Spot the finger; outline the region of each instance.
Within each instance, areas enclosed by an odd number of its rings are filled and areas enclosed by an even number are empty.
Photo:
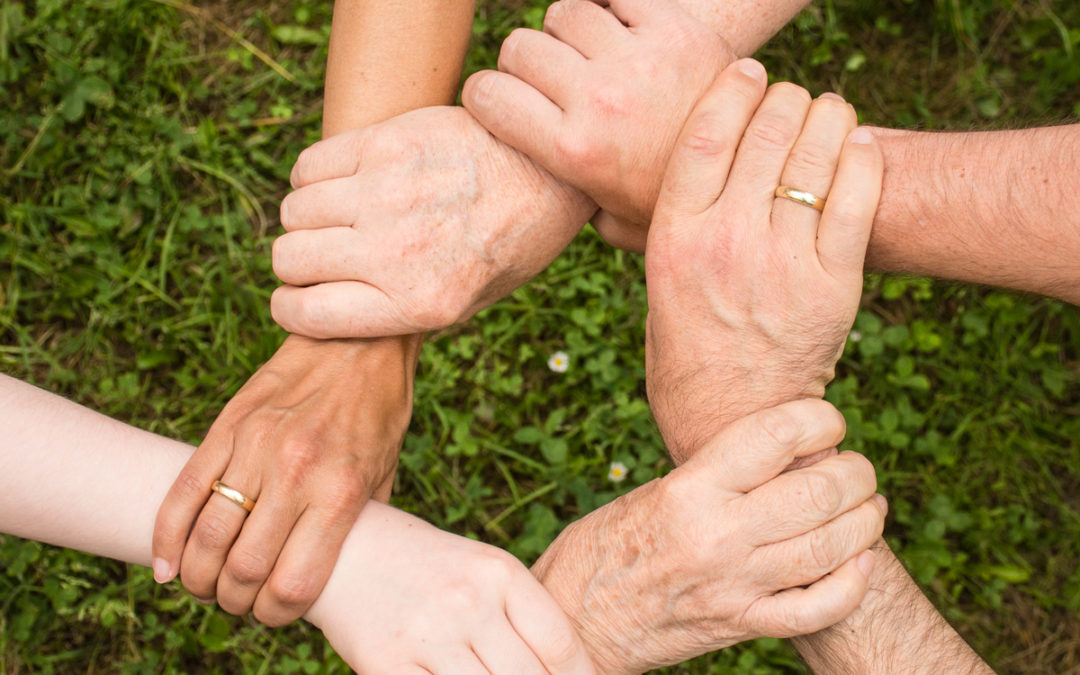
[[[519,27],[511,32],[502,45],[498,59],[498,68],[501,72],[512,75],[541,93],[548,99],[564,109],[582,79],[581,72],[587,63],[584,57],[572,47],[543,32]]]
[[[843,439],[846,429],[844,418],[834,406],[820,399],[806,399],[787,403],[746,416],[730,424],[688,461],[682,467],[702,467],[709,473],[713,484],[732,491],[749,493],[780,475],[795,458],[813,454],[825,448],[833,447]]]
[[[436,327],[423,327],[417,322],[424,317],[404,317],[385,293],[377,287],[358,281],[336,281],[307,287],[285,286],[277,288],[271,296],[271,313],[274,320],[288,332],[319,339],[340,338],[364,338],[411,334]]]
[[[593,58],[598,55],[608,54],[619,47],[630,35],[626,28],[615,15],[589,0],[560,0],[550,5],[544,19],[544,31],[588,58]]]
[[[644,253],[648,231],[648,227],[632,223],[626,220],[619,218],[604,210],[600,210],[590,221],[593,227],[605,242],[615,248],[639,254]]]
[[[885,498],[877,493],[861,504],[819,527],[801,536],[782,542],[758,548],[753,555],[762,562],[753,567],[761,572],[768,571],[771,578],[762,580],[774,583],[773,590],[811,584],[863,551],[869,549],[882,534],[887,510]]]
[[[384,250],[374,246],[369,231],[348,227],[331,227],[322,229],[291,231],[274,240],[272,250],[272,262],[273,270],[280,280],[291,285],[302,286],[331,281],[348,280],[363,281],[373,262],[371,255]]]
[[[462,91],[462,101],[465,108],[491,133],[505,143],[525,154],[545,167],[554,166],[554,140],[564,123],[564,115],[559,107],[534,87],[512,75],[495,71],[480,71],[467,79]]]
[[[845,139],[857,123],[854,109],[836,94],[827,93],[812,102],[802,130],[789,155],[780,180],[780,184],[810,193],[822,199],[827,199]],[[813,208],[785,198],[776,197],[772,203],[772,227],[799,252],[816,252],[818,227],[821,214]]]
[[[877,489],[876,475],[873,465],[861,454],[847,451],[821,461],[814,465],[785,473],[743,496],[739,508],[746,516],[746,522],[754,524],[748,541],[753,545],[764,545],[783,541],[810,532],[867,500]],[[778,505],[783,505],[784,517],[776,518],[764,515],[777,513]]]
[[[281,550],[270,577],[260,590],[253,606],[255,617],[268,626],[282,626],[298,619],[315,601],[328,580],[339,555],[343,541],[359,514],[359,508],[341,512],[331,513],[324,509],[310,507],[300,516]]]
[[[315,183],[331,179],[342,178],[356,173],[365,153],[367,143],[377,135],[372,131],[376,126],[350,131],[319,141],[302,151],[295,162],[290,175],[290,184],[296,189]]]
[[[374,198],[358,201],[367,207],[364,212],[359,212],[357,208],[358,200],[352,198],[359,186],[351,173],[348,177],[329,179],[309,184],[286,195],[280,206],[280,219],[282,227],[288,232],[333,227],[348,227],[357,222],[371,223],[372,218],[371,205],[375,202]]]
[[[282,499],[280,495],[272,495],[264,492],[243,527],[239,536],[228,552],[225,564],[217,584],[217,602],[222,609],[232,614],[241,615],[251,611],[258,593],[269,577],[281,551],[299,515],[298,508],[291,499]]]
[[[846,277],[860,280],[868,242],[881,191],[883,172],[883,160],[879,145],[870,131],[865,128],[858,128],[850,133],[841,153],[837,170],[819,228],[818,255],[823,268],[836,278]]]
[[[765,214],[771,213],[775,190],[779,183],[790,152],[802,129],[811,103],[811,98],[806,90],[794,84],[784,82],[771,85],[742,137],[725,190],[726,203],[738,205],[743,209],[762,209]],[[762,227],[768,227],[768,218],[760,219]]]
[[[506,600],[506,615],[517,634],[528,646],[548,671],[554,674],[585,674],[595,672],[582,640],[561,608],[539,583],[513,584]]]
[[[607,2],[615,16],[621,21],[631,27],[637,27],[658,21],[672,12],[671,3],[660,0],[608,0]]]
[[[184,587],[197,598],[204,599],[216,598],[217,582],[229,551],[249,514],[245,509],[220,494],[213,493],[203,508],[189,538],[181,560],[180,574]],[[225,484],[258,503],[259,488],[257,472],[242,469],[231,464],[220,479]]]
[[[657,204],[657,213],[664,205],[665,223],[678,224],[687,217],[700,214],[714,203],[724,188],[730,166],[745,128],[762,99],[766,84],[766,73],[760,63],[751,59],[741,59],[733,63],[720,73],[711,87],[701,98],[685,124],[670,158]]]
[[[225,473],[231,454],[231,443],[225,441],[225,434],[217,429],[220,420],[211,429],[204,441],[191,456],[169,490],[157,513],[152,542],[153,567],[155,580],[161,583],[168,583],[179,573],[182,556],[194,523],[212,494],[211,484]]]
[[[869,551],[864,551],[830,574],[806,588],[793,588],[759,600],[746,612],[748,621],[762,628],[762,636],[785,638],[816,632],[834,624],[846,617],[859,606],[869,587],[869,578],[873,568],[874,554]]]
[[[547,675],[547,671],[537,657],[509,625],[492,625],[488,623],[473,642],[473,651],[490,673],[498,674],[505,673],[520,673],[524,675]]]

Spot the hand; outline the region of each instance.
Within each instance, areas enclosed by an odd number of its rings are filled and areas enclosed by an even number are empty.
[[[747,58],[726,69],[694,110],[672,156],[649,234],[645,258],[649,306],[646,354],[647,391],[658,424],[676,462],[685,458],[726,423],[755,410],[792,399],[822,396],[852,325],[862,291],[862,265],[881,186],[883,158],[867,129],[856,129],[855,111],[836,95],[828,94],[812,102],[806,91],[788,83],[773,85],[765,95],[766,79],[761,65]],[[823,212],[773,195],[778,185],[792,186],[827,199]]]
[[[281,208],[281,220],[288,233],[275,240],[273,255],[274,270],[287,285],[273,293],[271,307],[275,320],[290,332],[316,337],[364,337],[407,334],[442,328],[471,316],[534,276],[561,252],[596,208],[583,195],[561,184],[523,155],[494,139],[462,108],[440,107],[416,110],[376,125],[323,140],[301,153],[291,176],[297,190],[286,197]]]
[[[411,412],[412,381],[420,340],[414,338],[367,343],[351,341],[317,342],[291,335],[276,354],[246,383],[226,407],[169,491],[158,513],[153,542],[155,578],[166,583],[179,573],[185,587],[199,599],[216,600],[224,610],[237,615],[254,610],[255,618],[272,627],[294,621],[315,599],[332,570],[341,544],[364,504],[377,490],[388,499],[392,475]],[[209,489],[217,479],[257,502],[251,514]]]
[[[655,0],[613,0],[609,11],[588,0],[560,0],[549,7],[542,32],[518,28],[505,41],[499,56],[499,72],[481,71],[468,79],[462,93],[463,104],[492,134],[528,155],[560,179],[584,191],[615,219],[643,224],[635,237],[612,238],[606,217],[594,224],[607,240],[641,249],[659,191],[664,169],[682,125],[696,101],[734,56],[724,41],[674,2]]]
[[[594,673],[583,645],[563,611],[517,559],[497,548],[443,532],[423,521],[382,504],[374,503],[365,508],[345,545],[326,589],[306,617],[322,630],[336,651],[359,673],[507,674]]]
[[[573,620],[600,670],[610,673],[640,672],[762,636],[787,637],[819,630],[845,617],[858,606],[867,589],[874,556],[866,551],[882,532],[886,507],[884,498],[874,494],[876,479],[872,465],[858,453],[842,452],[807,468],[781,473],[793,460],[833,447],[844,437],[844,418],[831,405],[819,400],[801,400],[759,412],[730,424],[683,466],[586,516],[565,529],[532,569]]]

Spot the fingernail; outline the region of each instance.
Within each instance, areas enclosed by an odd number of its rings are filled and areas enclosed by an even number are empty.
[[[200,604],[205,605],[214,605],[214,598],[208,599],[202,599],[195,596],[191,596]]]
[[[874,554],[868,550],[860,554],[856,559],[856,563],[861,573],[868,578],[870,577],[874,564]]]
[[[843,97],[835,93],[831,92],[827,92],[820,95],[819,98],[823,99],[827,99],[834,100],[842,102],[844,101]]]
[[[889,508],[887,499],[881,494],[874,494],[873,498],[881,509],[884,515],[888,515]]]
[[[764,66],[759,62],[753,59],[741,59],[738,63],[738,68],[741,72],[750,77],[763,82],[766,78],[766,72]]]
[[[869,129],[862,127],[858,127],[850,133],[849,138],[850,142],[860,144],[868,144],[872,142],[873,136]]]
[[[152,562],[152,567],[154,574],[155,581],[161,584],[170,582],[174,576],[171,566],[168,561],[162,558],[154,558]]]

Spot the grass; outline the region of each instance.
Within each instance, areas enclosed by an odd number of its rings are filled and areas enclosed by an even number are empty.
[[[0,231],[0,361],[4,371],[155,432],[196,443],[225,402],[284,337],[268,318],[269,246],[293,158],[317,136],[329,7],[313,1],[190,5],[174,0],[41,0],[0,6]],[[1080,319],[1075,308],[1058,302],[919,279],[870,276],[856,328],[862,339],[849,343],[829,395],[851,421],[848,445],[872,458],[892,507],[887,535],[935,603],[984,656],[1001,672],[1080,673],[1080,474],[1076,439],[1080,436]],[[395,502],[449,530],[505,546],[529,562],[565,523],[668,468],[643,396],[644,291],[640,258],[609,251],[587,230],[548,271],[466,325],[437,336],[423,350],[414,420],[402,457]],[[912,0],[884,5],[866,0],[830,0],[805,12],[759,54],[774,77],[844,94],[872,124],[939,129],[997,128],[1060,122],[1080,116],[1080,5],[1028,0]],[[148,571],[0,536],[0,672],[344,672],[317,632],[302,624],[276,631],[199,606],[175,588],[157,588]],[[760,640],[669,670],[676,673],[799,672],[799,662],[781,641]],[[489,67],[510,28],[542,19],[542,2],[480,3],[468,70]],[[562,375],[546,369],[550,353],[568,351],[571,368]],[[626,463],[631,477],[619,485],[606,480],[611,461]]]

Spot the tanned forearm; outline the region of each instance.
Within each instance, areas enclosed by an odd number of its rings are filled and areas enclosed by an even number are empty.
[[[817,633],[793,639],[795,646],[815,673],[901,675],[911,673],[948,673],[958,675],[993,672],[942,617],[919,589],[883,540],[874,547],[875,563],[870,582],[870,589],[857,611],[840,623]]]
[[[323,138],[376,123],[416,108],[453,103],[460,79],[472,21],[474,4],[471,0],[422,0],[409,2],[390,0],[375,4],[357,0],[338,0],[334,8],[325,86],[323,117]],[[369,360],[404,359],[415,370],[423,335],[414,335],[374,340],[315,340],[295,335],[287,338],[284,348],[300,352],[317,352],[320,358]],[[387,481],[378,491],[377,496],[385,501],[389,497],[391,482]]]
[[[1076,182],[1074,171],[1080,151],[1080,124],[995,132],[936,133],[878,130],[886,162],[883,189],[868,256],[868,265],[883,271],[913,273],[1018,289],[1080,304],[1080,210],[1071,198]]]

